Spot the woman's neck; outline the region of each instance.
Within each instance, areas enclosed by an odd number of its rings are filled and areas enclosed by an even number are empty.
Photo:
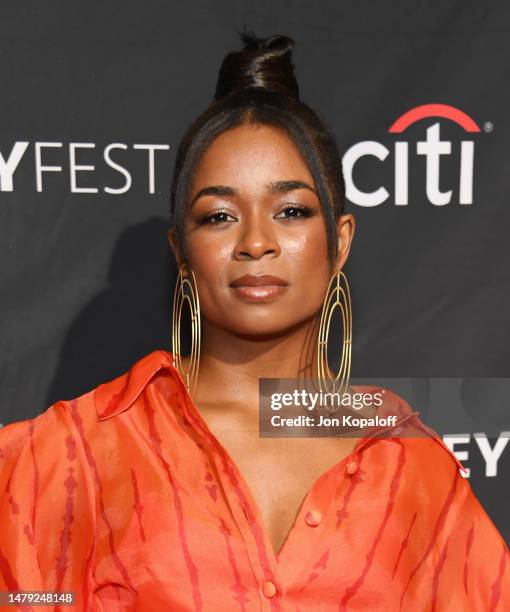
[[[315,317],[275,338],[250,338],[234,335],[207,322],[204,322],[197,386],[193,398],[200,403],[237,401],[258,406],[259,378],[313,378],[316,374],[318,320]]]

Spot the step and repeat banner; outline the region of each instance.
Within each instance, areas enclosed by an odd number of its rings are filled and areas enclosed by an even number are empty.
[[[184,5],[159,1],[147,5],[129,0],[122,3],[21,2],[3,4],[0,22],[1,91],[0,96],[0,423],[5,424],[35,416],[60,399],[71,399],[124,372],[137,360],[157,348],[171,349],[171,308],[176,272],[166,239],[171,174],[179,139],[190,122],[210,103],[224,53],[240,47],[235,29],[247,25],[259,35],[285,34],[295,39],[294,61],[302,98],[332,127],[342,151],[349,211],[356,216],[357,228],[346,272],[353,298],[353,376],[369,379],[403,379],[412,393],[405,398],[425,417],[455,407],[458,420],[450,418],[441,434],[467,468],[474,491],[506,539],[510,543],[510,456],[507,390],[510,378],[510,175],[508,170],[509,122],[510,9],[507,3],[442,2],[312,3],[195,2]]]

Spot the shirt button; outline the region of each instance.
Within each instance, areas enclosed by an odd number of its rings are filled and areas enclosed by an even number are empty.
[[[268,598],[272,598],[276,595],[277,591],[276,587],[274,583],[270,581],[266,581],[263,585],[263,591],[264,595]]]
[[[308,512],[307,513],[305,517],[305,521],[309,526],[314,527],[318,526],[320,523],[322,519],[322,513],[316,510],[312,510]]]
[[[356,472],[358,468],[358,464],[354,461],[350,461],[352,462],[347,463],[346,468],[345,470],[347,474],[351,475],[355,473]]]

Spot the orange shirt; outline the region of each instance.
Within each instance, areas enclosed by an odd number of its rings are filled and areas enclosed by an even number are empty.
[[[161,612],[196,611],[328,611],[485,612],[510,610],[510,556],[506,544],[459,471],[461,465],[434,431],[425,427],[403,399],[389,392],[381,409],[399,410],[398,425],[419,427],[428,434],[422,438],[368,436],[360,440],[352,453],[320,476],[307,494],[280,553],[275,556],[259,511],[241,473],[194,406],[169,352],[158,349],[136,362],[127,373],[75,399],[57,402],[35,418],[13,423],[0,430],[0,591],[36,590],[75,591],[77,606],[61,610]],[[55,610],[51,605],[33,610]]]

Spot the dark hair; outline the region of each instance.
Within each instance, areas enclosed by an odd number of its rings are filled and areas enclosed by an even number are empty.
[[[325,220],[329,258],[332,263],[337,255],[337,244],[336,221],[343,211],[345,204],[345,186],[342,171],[341,159],[334,136],[317,114],[301,101],[292,61],[293,39],[287,36],[276,35],[260,39],[246,29],[239,34],[244,46],[241,50],[228,53],[225,57],[220,69],[214,98],[205,112],[198,117],[186,131],[179,145],[175,163],[171,189],[171,206],[170,223],[176,235],[179,249],[185,262],[188,261],[184,239],[184,221],[192,176],[204,152],[216,137],[227,130],[246,124],[270,125],[284,130],[299,150],[314,179]]]

